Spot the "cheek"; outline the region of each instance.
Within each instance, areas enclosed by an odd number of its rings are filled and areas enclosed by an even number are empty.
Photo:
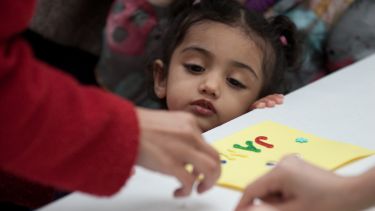
[[[168,84],[167,88],[166,97],[167,105],[169,110],[183,110],[183,106],[188,102],[186,102],[188,98],[189,97],[187,92],[185,91],[188,84],[185,83],[180,81],[172,81],[174,82]]]
[[[229,96],[225,99],[222,100],[225,101],[221,104],[223,105],[221,108],[222,114],[222,118],[225,122],[248,112],[250,107],[255,100],[256,96],[252,94],[244,95],[237,95],[231,94],[233,95],[227,95]]]
[[[172,92],[173,93],[168,93],[166,100],[168,110],[181,110],[180,105],[181,105],[180,100],[182,99],[176,96],[178,95],[176,95]]]

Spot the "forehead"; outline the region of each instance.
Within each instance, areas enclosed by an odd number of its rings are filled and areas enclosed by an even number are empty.
[[[260,40],[250,33],[246,32],[239,27],[233,27],[222,23],[211,21],[204,21],[191,26],[187,32],[182,42],[176,50],[180,49],[180,50],[192,45],[201,47],[209,51],[214,54],[214,56],[224,59],[232,60],[249,63],[253,66],[254,69],[261,71],[261,67],[263,59],[263,51],[256,42]]]

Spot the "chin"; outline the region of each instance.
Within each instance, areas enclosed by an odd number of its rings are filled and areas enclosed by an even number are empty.
[[[207,119],[203,119],[199,117],[198,118],[198,125],[202,132],[202,133],[214,128],[217,126],[219,125],[215,125],[207,121]]]

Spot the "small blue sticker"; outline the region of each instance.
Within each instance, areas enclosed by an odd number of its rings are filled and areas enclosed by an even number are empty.
[[[307,143],[308,141],[308,139],[301,137],[298,138],[297,139],[296,137],[295,142],[300,143]]]

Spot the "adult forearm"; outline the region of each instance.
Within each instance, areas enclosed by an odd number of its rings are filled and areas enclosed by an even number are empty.
[[[1,23],[9,21],[9,24],[0,24],[0,125],[0,170],[42,184],[59,188],[70,191],[78,190],[100,195],[110,195],[120,189],[129,176],[135,161],[138,147],[138,123],[134,106],[120,98],[97,88],[83,86],[78,83],[74,79],[58,70],[35,59],[28,43],[18,34],[27,27],[27,19],[31,17],[34,1],[24,1],[2,0],[0,4],[0,17]]]
[[[356,178],[357,183],[357,187],[354,191],[358,197],[358,201],[360,202],[361,207],[358,208],[363,209],[370,207],[375,206],[375,167],[374,167]]]
[[[375,167],[360,175],[352,177],[342,177],[341,183],[337,192],[341,201],[340,204],[343,205],[342,209],[349,210],[362,210],[370,207],[375,206]]]

